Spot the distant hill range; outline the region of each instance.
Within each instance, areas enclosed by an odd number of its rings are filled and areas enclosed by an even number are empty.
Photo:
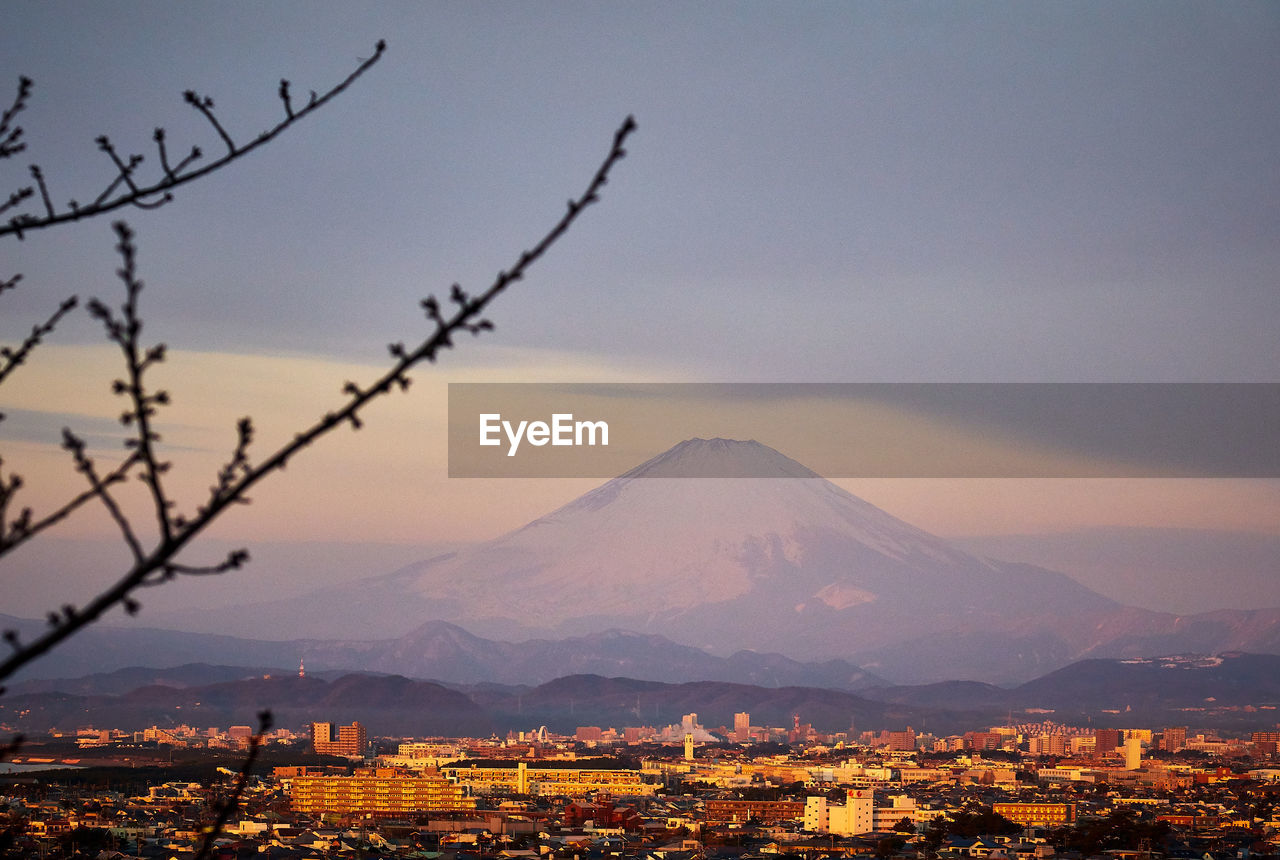
[[[597,674],[669,682],[718,681],[769,686],[810,686],[849,691],[889,682],[840,659],[805,664],[777,654],[743,651],[724,658],[656,636],[614,630],[557,640],[496,641],[474,636],[457,626],[443,621],[430,621],[402,637],[384,640],[297,640],[280,642],[132,627],[90,626],[19,676],[30,679],[75,678],[85,673],[113,673],[115,688],[96,687],[98,692],[123,692],[127,685],[146,677],[164,677],[163,667],[216,660],[223,664],[257,667],[305,665],[310,674],[358,671],[428,678],[450,683],[540,684],[568,674]],[[56,689],[77,692],[67,681],[49,682],[30,680],[10,685],[12,689]],[[30,636],[41,623],[0,615],[0,625]]]
[[[972,682],[867,688],[858,693],[800,685],[775,687],[708,681],[675,684],[581,673],[534,685],[450,685],[392,675],[344,674],[326,678],[235,667],[198,664],[164,670],[134,669],[64,681],[22,681],[0,700],[0,721],[26,733],[86,725],[137,730],[154,725],[252,725],[259,709],[272,708],[278,725],[300,728],[312,720],[364,723],[374,734],[414,736],[443,735],[479,736],[545,727],[570,734],[579,726],[650,726],[660,729],[694,712],[705,727],[732,725],[735,712],[749,712],[755,725],[790,726],[794,716],[822,731],[903,729],[949,734],[1007,722],[1054,722],[1101,727],[1184,725],[1246,731],[1273,728],[1280,715],[1280,656],[1233,653],[1209,657],[1185,655],[1142,660],[1085,660],[1011,689]]]
[[[268,631],[283,617],[311,617],[329,629],[387,632],[377,642],[345,637],[278,642],[99,626],[75,638],[33,669],[44,676],[209,660],[246,665],[293,665],[300,657],[316,669],[355,669],[461,682],[540,683],[573,672],[667,682],[712,680],[768,686],[809,685],[855,691],[882,678],[901,685],[962,679],[1007,685],[1024,682],[1082,659],[1232,651],[1280,654],[1280,609],[1226,610],[1179,616],[1119,604],[1050,569],[978,558],[857,498],[771,448],[749,440],[691,439],[518,530],[487,542],[347,586],[200,615],[202,623]],[[768,476],[720,478],[687,477],[708,474]]]

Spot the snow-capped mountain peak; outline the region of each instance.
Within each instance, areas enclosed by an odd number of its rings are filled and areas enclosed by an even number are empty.
[[[1005,567],[980,560],[850,494],[777,451],[755,441],[691,438],[522,528],[425,569],[412,588],[438,610],[484,634],[582,634],[608,626],[653,632],[725,653],[742,648],[766,648],[786,653],[837,657],[909,634],[903,619],[947,616],[949,625],[985,624],[1009,601],[1015,579]],[[1050,582],[1037,581],[1033,593],[1043,596],[1066,593],[1102,600],[1063,576],[1044,572]]]

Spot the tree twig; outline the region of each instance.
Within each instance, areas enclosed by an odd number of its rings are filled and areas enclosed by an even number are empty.
[[[132,613],[139,606],[131,594],[139,588],[170,579],[181,573],[229,570],[239,567],[249,558],[244,550],[233,551],[220,566],[189,568],[177,564],[177,555],[230,506],[248,501],[248,492],[259,482],[284,467],[300,451],[344,423],[360,429],[360,413],[373,399],[410,386],[409,370],[423,361],[434,361],[440,350],[452,347],[454,335],[462,331],[477,335],[493,327],[481,314],[492,301],[523,275],[568,229],[588,206],[596,203],[614,165],[626,155],[625,142],[637,126],[631,116],[616,130],[610,150],[581,195],[569,201],[567,209],[551,228],[532,248],[521,253],[512,268],[500,272],[486,290],[473,296],[455,284],[449,293],[453,311],[447,314],[433,295],[420,302],[435,329],[412,350],[398,342],[388,347],[394,363],[380,378],[366,388],[348,382],[343,390],[349,397],[339,409],[329,412],[262,461],[253,466],[247,454],[253,427],[245,418],[238,425],[239,440],[230,460],[221,470],[207,500],[190,519],[173,516],[168,532],[113,585],[79,608],[65,606],[61,615],[51,614],[50,629],[26,644],[14,634],[6,635],[14,651],[0,663],[0,681],[41,656],[114,607],[122,604]],[[145,392],[140,377],[152,361],[130,357],[138,366],[138,374],[123,386],[140,413],[160,402]],[[119,331],[122,338],[135,337],[140,325],[130,334],[129,314],[118,320],[99,302],[95,313],[111,331]],[[156,505],[167,509],[173,504],[158,481],[150,488]],[[131,259],[128,227],[117,225],[122,256]],[[153,454],[141,453],[138,461],[146,472],[157,472],[159,465]],[[134,443],[152,433],[149,426],[138,428]],[[93,496],[107,501],[102,493]]]
[[[0,384],[14,370],[24,362],[32,350],[41,342],[43,338],[51,333],[62,318],[78,305],[78,297],[72,296],[62,302],[54,313],[45,322],[34,325],[32,331],[17,348],[0,347]],[[0,285],[0,292],[16,283],[20,276],[15,276],[11,282],[7,281]],[[0,412],[0,420],[4,417]]]
[[[8,158],[24,150],[26,145],[21,139],[23,134],[23,128],[12,124],[18,113],[25,109],[26,102],[29,97],[33,83],[29,78],[22,76],[19,80],[18,91],[12,104],[0,114],[0,158]]]
[[[270,710],[264,710],[258,713],[258,730],[249,740],[249,749],[230,795],[218,806],[216,819],[211,827],[206,833],[199,850],[195,856],[195,860],[207,860],[215,846],[215,842],[240,804],[252,773],[252,769],[258,758],[266,733],[271,729],[273,718]]]
[[[24,508],[19,517],[6,525],[4,521],[5,509],[18,489],[22,486],[21,476],[11,474],[7,481],[0,476],[0,557],[50,527],[65,519],[85,504],[98,496],[97,491],[92,488],[76,496],[51,513],[37,520],[32,519],[34,512],[29,508]],[[113,470],[100,478],[102,485],[107,487],[124,480],[137,461],[137,452],[133,452]]]
[[[201,167],[184,171],[202,155],[199,148],[193,147],[190,154],[175,166],[171,166],[164,145],[164,129],[157,129],[154,136],[159,151],[160,177],[148,185],[139,185],[133,177],[143,158],[140,154],[122,160],[106,135],[97,139],[98,147],[109,155],[117,172],[105,190],[88,206],[80,206],[73,200],[62,211],[56,211],[52,205],[42,176],[35,173],[47,211],[42,216],[26,213],[16,214],[0,226],[0,237],[14,235],[21,239],[24,233],[103,214],[130,205],[151,209],[170,200],[172,189],[210,173],[262,146],[342,92],[381,58],[386,48],[385,41],[379,41],[372,56],[362,61],[352,73],[322,95],[314,94],[305,106],[295,110],[287,96],[287,82],[282,82],[281,94],[286,118],[243,146],[237,146],[213,113],[213,101],[188,89],[183,98],[207,118],[228,148],[225,155]],[[0,117],[0,156],[10,156],[26,146],[20,140],[22,128],[8,128],[13,115],[24,108],[32,83],[25,77],[20,80],[19,94],[12,107]],[[26,187],[11,193],[7,203],[0,204],[0,213],[17,205],[34,194],[34,189]]]

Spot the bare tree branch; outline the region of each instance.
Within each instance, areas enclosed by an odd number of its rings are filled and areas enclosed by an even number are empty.
[[[123,159],[106,136],[97,138],[98,147],[108,155],[116,171],[114,178],[92,203],[82,207],[72,200],[64,210],[57,211],[51,201],[44,179],[37,166],[32,167],[46,212],[39,216],[28,213],[16,214],[0,227],[0,236],[15,235],[20,239],[27,232],[103,214],[127,205],[151,209],[171,200],[173,189],[210,173],[262,146],[342,92],[382,57],[386,47],[384,41],[378,41],[374,55],[364,60],[345,79],[322,95],[314,94],[304,107],[294,110],[288,95],[288,83],[282,81],[280,93],[285,111],[284,119],[243,146],[237,146],[213,113],[213,100],[188,89],[183,98],[207,118],[228,148],[227,154],[197,169],[187,169],[202,156],[198,147],[193,147],[189,155],[175,166],[169,163],[163,128],[153,134],[159,154],[161,176],[149,184],[139,184],[135,178],[136,171],[144,157],[136,154]],[[19,94],[13,105],[0,116],[0,156],[7,157],[23,149],[21,127],[10,128],[13,116],[23,109],[31,88],[31,81],[25,77],[20,80]],[[33,188],[25,187],[12,192],[6,203],[0,203],[0,214],[36,194]]]
[[[7,481],[0,477],[0,557],[47,529],[65,519],[85,504],[98,497],[98,492],[92,488],[76,496],[51,513],[33,521],[33,511],[29,508],[24,508],[19,517],[6,525],[4,521],[5,511],[13,496],[22,485],[21,476],[11,474]],[[135,450],[113,470],[100,478],[100,483],[106,488],[123,480],[137,462],[138,455]]]
[[[119,346],[123,354],[128,375],[128,380],[118,380],[112,385],[115,394],[128,396],[132,407],[121,415],[120,420],[125,426],[136,425],[137,433],[125,444],[138,450],[143,468],[141,476],[150,490],[161,535],[166,540],[173,534],[170,516],[171,501],[167,499],[160,476],[171,464],[157,460],[155,446],[160,440],[160,434],[153,429],[152,420],[159,406],[169,403],[168,393],[162,390],[152,394],[144,386],[143,377],[148,368],[165,360],[165,345],[159,344],[143,351],[140,341],[142,322],[137,311],[138,297],[143,286],[136,273],[136,247],[133,242],[133,233],[125,224],[118,222],[115,227],[119,241],[117,248],[124,266],[117,272],[125,285],[126,299],[121,309],[121,318],[117,319],[111,310],[96,298],[88,303],[89,313],[103,323],[108,339]]]
[[[98,498],[107,509],[111,517],[121,531],[122,538],[131,550],[135,564],[143,560],[145,556],[141,543],[131,524],[110,492],[110,484],[106,483],[97,473],[93,460],[87,456],[85,442],[65,427],[63,433],[64,438],[63,447],[71,453],[75,461],[77,470],[85,476],[90,485],[90,496]]]
[[[435,329],[418,345],[410,350],[401,343],[391,344],[392,366],[366,389],[348,381],[343,390],[349,398],[337,411],[329,412],[255,466],[248,457],[253,427],[247,418],[238,423],[238,441],[228,463],[221,470],[207,500],[190,519],[167,513],[173,505],[158,477],[168,465],[160,463],[149,446],[159,438],[151,428],[150,417],[168,399],[147,392],[141,379],[149,366],[163,359],[163,347],[155,347],[139,356],[137,339],[142,326],[136,314],[136,299],[141,285],[134,276],[132,234],[124,224],[117,224],[127,297],[121,319],[98,301],[90,302],[90,312],[102,321],[111,339],[124,348],[131,379],[115,383],[116,392],[130,396],[135,436],[129,441],[151,493],[162,531],[155,546],[144,553],[120,579],[81,608],[68,606],[50,616],[50,629],[29,643],[22,643],[14,632],[5,634],[14,652],[0,664],[0,681],[46,653],[118,604],[135,613],[139,605],[132,596],[134,590],[171,579],[180,573],[215,572],[237,568],[249,558],[244,550],[232,552],[222,564],[205,568],[180,566],[176,557],[229,506],[248,501],[248,492],[262,479],[285,468],[294,455],[343,423],[361,428],[360,412],[374,399],[410,385],[409,370],[423,361],[433,361],[441,350],[453,346],[452,336],[463,330],[475,335],[493,328],[481,315],[489,304],[527,271],[598,197],[614,165],[626,155],[624,143],[637,126],[629,116],[616,131],[608,153],[579,198],[569,200],[567,209],[551,228],[531,249],[522,252],[511,269],[500,271],[489,287],[474,297],[455,284],[450,291],[451,313],[446,313],[433,295],[420,302]],[[96,491],[91,495],[109,505],[110,493]]]
[[[63,301],[58,308],[45,322],[35,325],[26,339],[16,348],[0,347],[0,384],[15,369],[24,362],[32,350],[40,343],[42,339],[53,331],[58,322],[78,304],[78,298],[73,296]],[[0,292],[14,285],[21,276],[15,276],[11,281],[0,283]],[[0,421],[4,414],[0,413]]]
[[[12,124],[18,113],[25,109],[26,102],[29,97],[33,83],[29,78],[22,76],[19,80],[18,91],[12,104],[0,114],[0,158],[8,158],[24,150],[26,145],[21,139],[23,134],[23,129]]]
[[[271,711],[265,710],[258,713],[259,729],[249,740],[248,753],[237,777],[231,793],[218,807],[215,822],[206,834],[200,848],[195,856],[195,860],[207,860],[211,855],[215,842],[238,807],[251,776],[252,769],[260,753],[265,734],[270,730],[273,720]]]
[[[307,107],[295,112],[287,96],[289,83],[282,80],[280,92],[287,117],[249,144],[197,170],[187,170],[202,154],[197,146],[175,166],[169,161],[163,128],[154,131],[163,177],[147,187],[139,186],[133,175],[144,159],[138,154],[122,160],[107,137],[99,137],[98,146],[112,160],[117,175],[93,204],[82,208],[72,200],[67,211],[57,212],[42,171],[37,164],[29,168],[38,188],[45,215],[17,214],[0,226],[0,236],[12,234],[22,239],[24,232],[100,214],[127,204],[152,209],[171,198],[170,189],[210,173],[271,140],[297,121],[343,91],[380,58],[386,45],[380,40],[372,57],[361,61],[356,70],[322,96],[313,95]],[[148,461],[145,474],[157,503],[157,516],[163,527],[168,511],[160,502],[159,476],[167,465],[155,462],[151,445],[157,439],[146,430],[137,439],[142,444],[117,467],[97,479],[101,485],[79,494],[54,511],[36,520],[32,510],[26,507],[11,521],[7,514],[23,482],[19,475],[0,476],[0,556],[63,520],[92,499],[104,499],[105,490],[121,480],[140,462]],[[16,348],[0,347],[0,384],[29,357],[30,353],[79,302],[74,296],[66,300],[48,320],[33,327],[27,338]],[[13,124],[16,117],[25,108],[34,84],[23,76],[12,105],[0,114],[0,158],[8,158],[26,149],[22,128]],[[0,215],[36,195],[36,188],[26,186],[11,193],[0,205]],[[154,359],[133,357],[127,361],[132,385],[126,392],[140,392],[140,371]],[[132,412],[149,427],[152,404],[135,402]],[[22,276],[18,274],[0,280],[0,294],[16,287]],[[202,110],[220,130],[216,120],[210,115],[212,101],[205,98]],[[155,402],[163,401],[162,391],[155,396]],[[124,191],[112,197],[122,185]]]

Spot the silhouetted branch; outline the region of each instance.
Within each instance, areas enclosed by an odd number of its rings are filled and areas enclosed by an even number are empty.
[[[236,147],[232,139],[218,121],[213,112],[214,104],[212,98],[206,96],[202,97],[192,90],[186,90],[183,95],[185,100],[199,111],[210,123],[225,143],[230,154],[235,155]]]
[[[122,160],[107,136],[98,137],[98,147],[112,160],[117,175],[91,205],[82,208],[72,200],[67,211],[57,212],[39,165],[29,167],[46,214],[41,217],[29,214],[16,215],[0,227],[0,236],[12,234],[22,238],[23,232],[96,215],[129,204],[151,209],[170,199],[169,189],[208,174],[274,138],[299,119],[337,95],[379,59],[386,47],[380,40],[374,56],[361,62],[355,71],[321,97],[316,97],[303,109],[295,112],[285,97],[286,118],[252,142],[199,169],[182,172],[202,156],[197,146],[175,166],[169,162],[163,128],[154,130],[163,176],[151,186],[140,186],[133,177],[143,158],[138,154]],[[161,500],[160,476],[168,465],[155,461],[153,443],[159,439],[148,429],[154,405],[165,401],[164,391],[152,396],[142,394],[140,375],[147,365],[163,356],[137,356],[136,332],[132,335],[133,347],[122,341],[129,336],[130,326],[127,322],[111,338],[125,350],[131,379],[121,390],[135,399],[128,421],[138,420],[144,429],[135,439],[139,447],[117,468],[99,478],[100,485],[78,495],[53,512],[37,520],[28,507],[10,521],[7,513],[22,482],[20,475],[0,476],[0,556],[64,519],[93,498],[107,498],[105,490],[122,479],[139,461],[147,465],[143,476],[151,488],[162,530],[169,515]],[[79,302],[72,296],[46,321],[33,327],[30,335],[16,348],[0,347],[0,384],[27,359],[30,353]],[[25,149],[23,130],[12,122],[25,107],[32,89],[32,80],[22,76],[14,103],[0,115],[0,157],[9,157]],[[36,188],[25,187],[11,193],[0,205],[1,214],[36,195]],[[0,282],[0,294],[14,288],[23,277],[18,274]],[[131,298],[125,303],[136,308],[136,293],[142,284],[128,286]],[[213,101],[204,99],[201,108],[208,117]],[[103,324],[112,332],[109,310]],[[126,312],[140,328],[135,311]],[[132,271],[132,261],[126,258],[126,271]],[[282,98],[287,92],[287,82],[282,82]]]
[[[218,805],[217,816],[211,829],[207,832],[199,850],[195,856],[195,860],[204,860],[211,856],[215,841],[222,833],[227,823],[238,807],[248,784],[253,766],[259,756],[265,735],[271,728],[273,721],[271,710],[264,710],[258,713],[258,730],[249,740],[249,750],[230,795]]]
[[[73,200],[61,211],[55,210],[39,167],[33,165],[32,173],[40,189],[46,212],[40,216],[28,213],[15,215],[0,227],[0,236],[15,235],[21,239],[25,232],[103,214],[127,205],[153,208],[171,200],[173,189],[216,170],[263,145],[343,91],[379,59],[385,50],[385,42],[379,41],[372,57],[362,61],[345,79],[322,95],[314,94],[304,107],[294,111],[288,92],[288,83],[282,81],[280,92],[285,111],[284,119],[243,146],[237,146],[214,114],[212,99],[188,89],[183,98],[207,119],[229,149],[225,155],[197,169],[187,169],[202,156],[197,146],[175,166],[169,163],[163,129],[156,129],[153,137],[157,145],[161,176],[147,185],[136,180],[137,169],[144,161],[142,154],[122,158],[108,137],[100,136],[96,142],[111,161],[117,173],[90,205],[82,207]],[[31,80],[20,78],[19,93],[13,105],[0,118],[0,155],[7,157],[24,149],[21,127],[10,128],[13,116],[23,109],[31,88]],[[0,214],[36,194],[33,188],[25,187],[11,193],[6,203],[0,204]]]
[[[134,436],[125,441],[132,453],[124,472],[137,465],[150,492],[161,532],[154,547],[143,553],[120,579],[81,608],[68,606],[50,616],[50,629],[27,644],[6,633],[14,652],[0,664],[0,679],[5,679],[120,604],[132,613],[140,607],[132,595],[135,590],[189,573],[217,573],[240,566],[249,559],[246,550],[236,550],[222,564],[210,567],[189,567],[177,564],[177,556],[230,505],[248,502],[248,492],[265,477],[284,469],[292,457],[335,428],[346,423],[359,430],[361,411],[373,400],[396,389],[406,390],[411,382],[407,372],[422,361],[434,361],[440,350],[451,347],[453,334],[463,330],[476,335],[493,327],[481,314],[492,301],[528,270],[597,198],[615,164],[625,156],[624,143],[637,126],[629,116],[615,133],[609,152],[580,197],[570,200],[566,210],[552,228],[508,270],[500,271],[488,288],[474,297],[455,284],[449,293],[454,310],[446,315],[433,295],[420,302],[435,329],[413,350],[398,342],[388,347],[394,363],[376,382],[363,388],[349,381],[343,389],[348,398],[338,410],[329,412],[255,466],[248,455],[254,429],[247,418],[237,423],[238,439],[229,461],[220,469],[207,501],[189,519],[169,511],[174,506],[158,476],[170,465],[158,461],[153,445],[160,440],[150,423],[157,407],[169,401],[164,392],[149,394],[142,381],[146,369],[164,359],[163,345],[140,351],[141,324],[136,305],[142,282],[137,281],[131,231],[123,223],[116,226],[120,241],[117,248],[125,263],[119,273],[126,286],[126,300],[119,317],[97,299],[89,304],[90,312],[103,323],[109,339],[122,347],[130,378],[114,383],[115,392],[130,397],[132,408],[121,417],[124,424],[134,427]],[[99,480],[88,470],[92,485],[90,497],[100,499],[115,518],[114,502],[106,487],[106,478]]]
[[[58,322],[78,304],[78,298],[73,296],[63,301],[58,308],[45,322],[35,325],[25,340],[15,349],[7,347],[0,347],[0,384],[15,369],[24,362],[32,350],[40,343],[42,339],[53,331]],[[0,283],[0,292],[13,287],[22,276],[18,275],[8,281]],[[0,413],[1,421],[4,413]]]
[[[86,503],[97,497],[97,491],[92,488],[71,499],[56,510],[38,520],[32,521],[33,511],[29,508],[24,508],[18,518],[7,524],[4,522],[6,509],[13,496],[22,485],[22,478],[12,474],[7,482],[0,476],[0,557],[50,527],[65,519]],[[113,470],[100,478],[101,485],[107,487],[124,480],[137,461],[138,453],[134,452]]]
[[[83,494],[69,502],[62,510],[33,523],[33,511],[25,507],[14,520],[8,520],[9,507],[14,497],[23,484],[20,475],[10,474],[7,478],[0,473],[0,556],[43,529],[63,518],[90,498],[94,494]],[[35,325],[26,339],[16,348],[0,347],[0,384],[15,370],[25,362],[32,351],[79,302],[74,296],[65,300],[45,322]],[[0,282],[0,293],[15,286],[22,276],[16,275],[9,280]],[[0,422],[5,418],[4,413],[0,413]]]
[[[2,633],[13,653],[0,666],[2,679],[89,625],[117,603],[132,615],[141,608],[132,591],[172,580],[175,576],[217,574],[242,566],[248,553],[237,549],[218,564],[198,567],[176,564],[173,558],[217,513],[191,525],[169,513],[173,505],[160,478],[170,465],[158,459],[155,445],[161,440],[152,423],[158,407],[169,402],[166,391],[150,393],[144,386],[144,372],[164,359],[164,345],[142,349],[138,298],[142,285],[136,274],[136,253],[128,227],[116,225],[126,297],[118,318],[107,306],[95,300],[89,308],[124,354],[128,379],[114,382],[115,393],[129,397],[130,408],[120,417],[135,433],[126,440],[127,455],[116,467],[101,475],[81,438],[64,428],[63,445],[90,487],[39,520],[28,506],[11,519],[10,510],[23,482],[20,475],[0,473],[0,556],[63,520],[92,500],[99,500],[117,526],[132,555],[131,569],[114,585],[80,608],[68,604],[48,614],[49,630],[25,645],[15,629]],[[309,104],[295,112],[284,80],[279,88],[286,118],[239,149],[213,113],[213,100],[188,91],[186,100],[204,115],[227,146],[228,154],[198,169],[192,167],[202,156],[195,145],[176,165],[170,162],[163,128],[153,131],[162,175],[150,184],[138,178],[143,155],[122,156],[105,135],[96,142],[114,166],[115,176],[89,206],[83,208],[72,199],[64,211],[57,210],[41,167],[33,163],[28,170],[35,185],[16,189],[0,200],[0,213],[9,219],[0,226],[0,234],[23,238],[24,232],[102,214],[126,205],[153,209],[172,199],[172,189],[206,175],[262,146],[341,92],[381,57],[386,43],[379,41],[374,55],[321,97],[312,92]],[[262,711],[247,756],[231,794],[217,808],[217,816],[197,856],[206,858],[240,802],[272,719],[269,711]],[[136,473],[147,486],[155,508],[159,535],[150,551],[115,497],[117,486]],[[229,463],[220,471],[211,495],[231,501],[247,501],[237,486],[250,471],[247,451],[252,439],[252,427],[247,418],[240,423],[238,441]],[[0,347],[0,383],[4,382],[79,301],[74,296],[66,300],[16,348]],[[14,122],[29,100],[33,81],[23,76],[12,104],[0,114],[0,160],[25,151],[24,130]],[[24,742],[20,733],[0,746],[0,762],[13,754]],[[13,213],[37,195],[44,213]],[[0,280],[0,295],[16,287],[21,274]]]
[[[123,259],[123,267],[117,271],[126,288],[126,299],[121,309],[121,318],[117,319],[108,307],[95,298],[88,303],[89,313],[102,322],[109,340],[119,345],[124,357],[129,380],[116,380],[113,384],[114,393],[128,396],[132,407],[119,417],[124,426],[136,425],[137,433],[125,443],[138,451],[143,467],[141,476],[149,488],[156,511],[156,518],[162,537],[167,540],[172,534],[169,509],[174,505],[166,496],[160,477],[172,464],[157,460],[155,447],[161,436],[151,426],[158,406],[169,404],[169,394],[164,390],[149,394],[144,385],[143,378],[148,368],[165,360],[165,345],[159,344],[143,351],[140,342],[142,322],[137,313],[137,301],[143,285],[136,277],[136,247],[133,242],[133,232],[124,224],[118,222],[115,227],[119,241],[117,249]]]
[[[144,558],[143,548],[129,521],[109,491],[109,485],[98,475],[93,461],[85,452],[86,446],[83,440],[76,436],[68,429],[63,429],[63,447],[72,454],[78,471],[85,476],[90,485],[90,496],[98,498],[107,509],[111,517],[121,531],[122,537],[130,549],[136,564]]]
[[[14,118],[25,108],[33,83],[29,78],[22,76],[19,80],[18,91],[12,104],[0,116],[0,158],[8,158],[24,150],[26,145],[21,139],[24,130],[20,127],[12,125]]]

